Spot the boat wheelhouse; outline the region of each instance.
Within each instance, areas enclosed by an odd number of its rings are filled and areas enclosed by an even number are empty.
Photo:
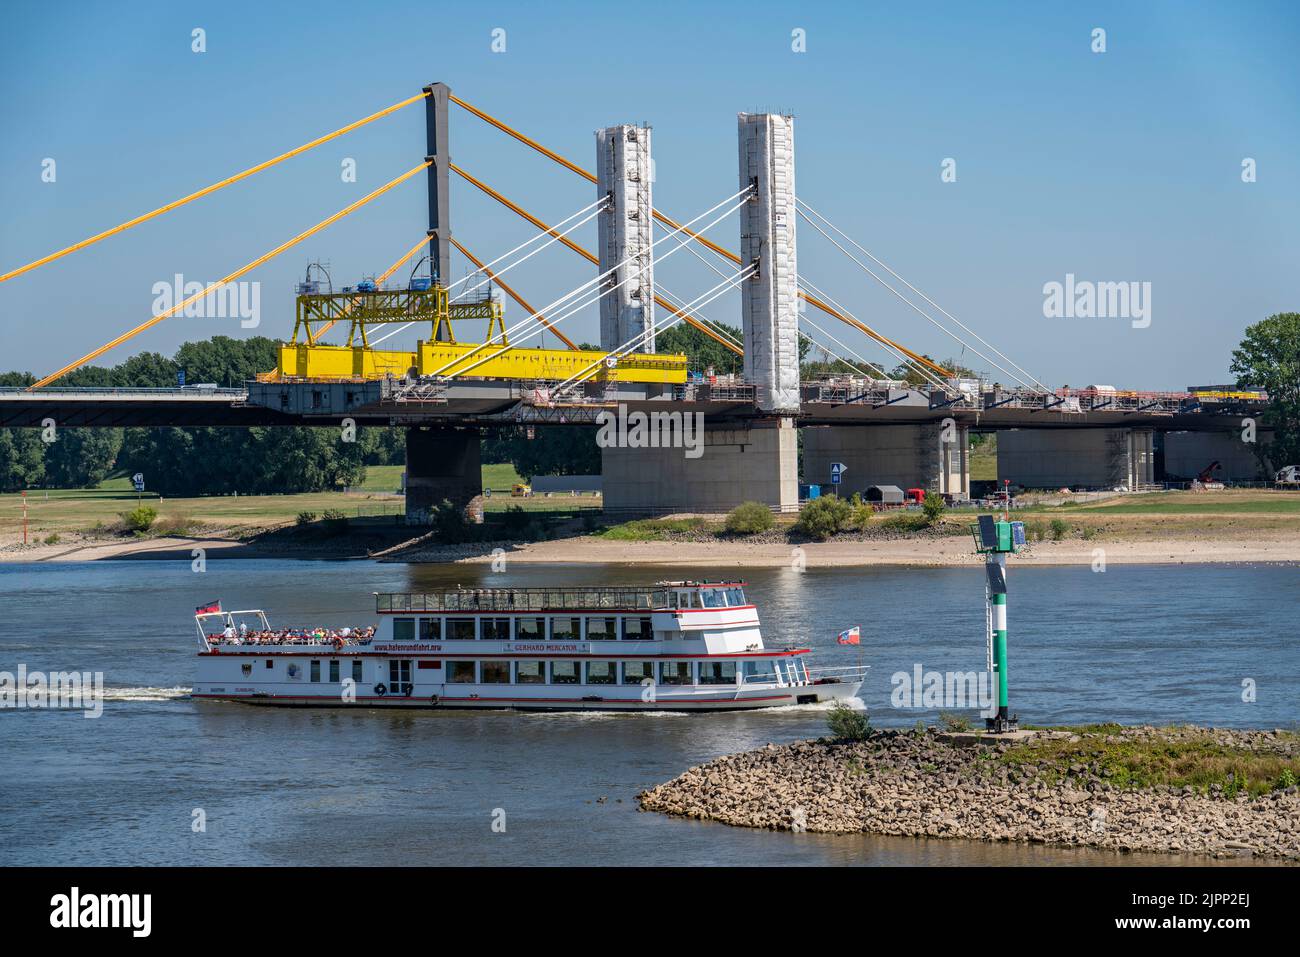
[[[809,647],[765,647],[755,606],[746,598],[744,582],[677,581],[646,586],[477,588],[428,593],[376,594],[377,625],[363,629],[273,629],[261,609],[231,613],[205,607],[196,614],[200,652],[193,697],[270,705],[477,708],[548,710],[704,711],[745,709],[844,700],[856,696],[866,669],[859,667],[820,668],[808,666]]]

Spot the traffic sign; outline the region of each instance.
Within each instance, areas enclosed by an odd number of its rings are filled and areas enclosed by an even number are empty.
[[[145,482],[143,473],[138,472],[133,475],[132,480],[134,488],[137,492],[142,492],[145,487]]]
[[[835,462],[831,464],[831,484],[836,485],[841,484],[841,476],[847,471],[846,466],[842,463]]]

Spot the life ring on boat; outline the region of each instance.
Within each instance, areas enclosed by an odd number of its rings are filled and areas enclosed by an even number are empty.
[[[387,692],[387,686],[382,682],[378,682],[373,689],[374,693],[378,696],[384,696]]]
[[[432,706],[438,706],[440,702],[439,695],[435,694],[430,696],[430,702]]]

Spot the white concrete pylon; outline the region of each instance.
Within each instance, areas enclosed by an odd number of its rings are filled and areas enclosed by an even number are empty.
[[[757,387],[758,406],[765,411],[795,411],[799,408],[798,291],[796,243],[796,207],[793,116],[738,113],[739,168],[740,186],[755,186],[755,196],[741,208],[741,268],[757,263],[757,271],[741,288],[745,377]]]
[[[600,298],[600,345],[603,350],[610,351],[650,330],[634,351],[655,353],[654,306],[651,130],[648,126],[618,125],[597,131],[597,195],[610,197],[610,206],[598,218],[599,269],[602,273],[618,267],[605,284],[611,290]]]

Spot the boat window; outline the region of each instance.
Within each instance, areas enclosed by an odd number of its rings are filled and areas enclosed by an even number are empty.
[[[363,662],[359,659],[354,659],[352,662],[352,680],[357,683],[361,682],[363,678]]]
[[[645,682],[654,683],[654,667],[652,662],[642,662],[631,661],[623,663],[623,684],[641,684]]]
[[[447,663],[446,678],[447,683],[475,683],[475,661],[452,661]]]
[[[774,682],[776,678],[775,665],[766,659],[756,661],[744,661],[742,671],[745,681],[761,681]]]
[[[421,659],[417,663],[417,670],[439,670],[442,666],[441,660]]]
[[[516,683],[523,684],[545,684],[545,663],[541,661],[519,661],[515,663]]]
[[[720,590],[714,589],[707,589],[701,592],[704,607],[709,608],[714,608],[723,607],[724,603],[724,599]]]
[[[310,681],[314,682],[318,682],[321,680],[320,661],[318,660],[310,660]]]
[[[515,620],[515,636],[517,640],[542,640],[545,635],[544,619],[537,617],[520,617]]]
[[[617,684],[617,663],[612,661],[593,661],[586,664],[586,683],[590,685],[603,684]]]
[[[728,588],[726,591],[728,603],[731,607],[743,606],[745,603],[743,589],[737,587],[735,588]]]
[[[411,683],[411,661],[407,659],[389,660],[389,691],[395,693],[401,693],[404,685]]]
[[[480,621],[481,639],[486,640],[508,640],[510,636],[510,618],[485,618]]]
[[[587,640],[614,640],[617,636],[616,624],[618,619],[611,617],[606,618],[588,618],[586,622],[586,634]]]
[[[340,680],[340,662],[337,660],[331,660],[329,663],[329,681],[332,683],[338,683]]]
[[[441,637],[441,619],[437,618],[421,618],[419,621],[419,636],[421,641],[438,641]]]
[[[736,679],[736,661],[704,661],[699,664],[699,684],[734,684]]]
[[[622,636],[624,640],[650,640],[654,637],[651,625],[651,618],[647,617],[633,618],[623,618],[623,632]]]
[[[266,661],[266,668],[270,669],[274,667],[274,660],[269,657]]]
[[[580,684],[580,663],[576,661],[553,661],[551,665],[551,684]]]
[[[394,640],[409,640],[415,637],[415,618],[395,618],[393,621],[393,629],[392,636]]]
[[[576,640],[580,638],[580,619],[576,617],[565,616],[561,617],[552,617],[551,622],[551,631],[550,636],[552,640]]]
[[[679,594],[675,591],[669,593],[669,597],[668,606],[671,608],[677,608],[679,605]]]
[[[692,663],[687,661],[678,661],[674,662],[664,662],[660,664],[659,683],[669,685],[684,685],[693,683],[693,670]]]
[[[500,660],[486,660],[480,663],[481,674],[480,683],[493,683],[510,684],[510,662]]]
[[[475,636],[475,620],[471,618],[447,618],[445,622],[445,635],[447,640],[473,640]]]

